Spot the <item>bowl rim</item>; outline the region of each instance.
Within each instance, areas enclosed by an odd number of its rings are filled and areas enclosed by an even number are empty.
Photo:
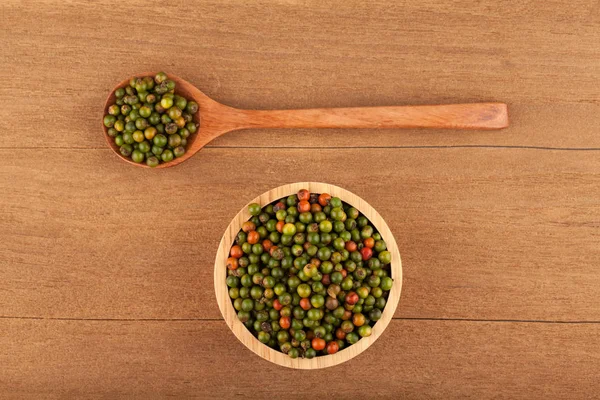
[[[214,278],[215,293],[222,316],[233,333],[246,347],[259,356],[266,360],[285,367],[297,369],[316,369],[329,367],[342,363],[355,357],[372,345],[381,335],[392,319],[397,307],[400,298],[402,283],[402,267],[400,255],[394,236],[386,223],[376,210],[360,197],[347,190],[337,186],[320,182],[297,182],[276,187],[249,201],[237,214],[230,223],[221,239],[215,259]],[[310,359],[299,358],[293,359],[281,352],[273,349],[262,343],[254,336],[238,318],[228,293],[228,289],[226,285],[226,260],[233,242],[243,223],[251,217],[248,211],[248,205],[252,203],[259,203],[262,207],[274,201],[296,193],[303,188],[308,190],[312,193],[328,193],[335,197],[339,197],[346,203],[358,209],[371,223],[381,235],[392,255],[391,268],[391,274],[394,282],[381,318],[374,326],[371,336],[361,339],[356,343],[332,355],[320,356]]]

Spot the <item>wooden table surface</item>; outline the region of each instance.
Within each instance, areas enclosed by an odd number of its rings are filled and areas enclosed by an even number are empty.
[[[333,2],[290,0],[215,0],[199,2],[20,1],[4,0],[0,6],[0,271],[0,398],[279,398],[524,398],[594,398],[600,392],[600,2],[587,0],[533,2],[420,0],[404,4],[391,0]],[[404,287],[396,316],[382,337],[367,351],[343,365],[319,371],[293,371],[262,360],[237,341],[220,316],[213,290],[213,261],[220,237],[231,219],[248,200],[276,186],[297,181],[323,181],[342,186],[367,200],[386,219],[398,242],[404,265]],[[501,101],[509,103],[511,127],[503,131],[379,130],[252,130],[227,134],[178,167],[158,171],[133,168],[120,160],[106,147],[100,126],[103,102],[112,86],[129,75],[146,70],[164,70],[186,78],[219,102],[243,108],[288,108]]]

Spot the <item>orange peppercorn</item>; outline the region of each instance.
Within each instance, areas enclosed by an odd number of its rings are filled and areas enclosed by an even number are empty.
[[[311,210],[310,208],[311,213],[314,213],[322,211],[322,210],[321,206],[317,203],[313,203],[315,204],[311,204]]]
[[[276,228],[279,233],[282,233],[284,225],[285,225],[285,222],[283,221],[278,221],[276,225]]]
[[[299,202],[297,206],[299,213],[308,212],[311,210],[311,205],[307,200],[303,200]]]
[[[316,338],[312,339],[311,345],[314,350],[319,351],[324,349],[326,345],[326,343],[324,339],[315,337]]]
[[[262,244],[265,251],[269,252],[269,251],[273,245],[272,241],[271,241],[267,239],[263,240]]]
[[[310,198],[310,192],[306,189],[300,189],[297,194],[298,200],[303,201],[308,201]]]
[[[260,238],[260,236],[258,232],[256,231],[249,231],[247,237],[247,242],[251,244],[255,244],[259,242]]]
[[[231,270],[234,270],[238,268],[238,262],[237,258],[231,257],[230,256],[227,260],[227,268]]]
[[[319,204],[324,207],[328,205],[331,199],[331,195],[327,193],[323,193],[319,195],[318,200]]]
[[[335,354],[339,350],[339,346],[337,342],[333,341],[332,341],[328,343],[326,347],[326,352],[331,355],[331,354]]]
[[[280,327],[283,329],[289,329],[291,325],[291,318],[289,317],[281,317],[279,321]]]
[[[356,251],[357,247],[357,244],[353,241],[347,241],[345,245],[346,250],[350,252]]]
[[[230,251],[230,256],[236,258],[240,258],[243,256],[243,252],[241,246],[237,245],[233,245]]]
[[[247,221],[242,224],[242,230],[246,233],[253,231],[256,229],[256,225],[251,221]]]

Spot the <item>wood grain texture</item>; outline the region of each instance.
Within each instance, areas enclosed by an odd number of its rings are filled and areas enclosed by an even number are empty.
[[[449,398],[504,398],[517,399],[550,398],[587,399],[597,397],[597,368],[600,363],[600,327],[596,324],[566,325],[562,324],[466,322],[444,321],[393,321],[383,335],[369,350],[339,366],[316,371],[299,371],[283,368],[261,359],[238,342],[223,321],[58,321],[0,320],[0,363],[3,369],[0,382],[8,398],[153,398],[164,397],[213,399],[242,397],[257,399],[280,398],[283,389],[287,399],[306,399],[306,392],[317,398],[324,398],[334,392],[338,398],[355,398],[358,392],[364,398],[398,399]],[[279,385],[265,383],[265,378],[274,374],[279,382],[294,382],[294,390],[284,389]],[[364,371],[372,371],[377,377],[368,376]]]
[[[517,6],[509,1],[458,2],[427,0],[399,5],[388,0],[350,1],[330,7],[315,1],[210,1],[172,5],[149,1],[141,14],[137,5],[107,1],[27,2],[13,0],[3,2],[0,17],[8,29],[0,31],[2,70],[0,134],[2,147],[104,147],[99,125],[100,105],[115,84],[135,72],[163,69],[185,78],[215,100],[237,108],[265,109],[368,106],[496,101],[509,102],[516,126],[501,134],[485,132],[456,133],[408,132],[355,132],[350,139],[347,133],[285,132],[260,134],[261,143],[289,141],[325,146],[346,146],[368,140],[370,145],[424,145],[475,144],[526,145],[560,147],[600,147],[600,138],[595,133],[600,125],[597,80],[600,70],[600,19],[597,5],[587,0],[545,3],[527,1]],[[232,145],[246,145],[254,134],[240,133],[221,139]],[[184,25],[185,29],[166,51],[162,40]],[[137,23],[124,38],[121,29],[135,13]],[[13,126],[20,126],[19,140],[10,139]],[[522,117],[530,129],[518,128]],[[577,134],[567,129],[575,123]],[[142,27],[152,26],[152,34]]]
[[[405,286],[397,317],[576,320],[600,321],[600,311],[596,301],[600,284],[599,262],[600,176],[590,171],[600,171],[600,159],[589,152],[500,149],[406,149],[334,150],[205,149],[180,168],[156,171],[131,168],[108,150],[51,150],[41,150],[1,151],[0,190],[3,194],[0,212],[0,265],[0,300],[3,315],[81,318],[220,318],[212,287],[213,259],[221,237],[232,217],[251,199],[275,186],[299,180],[321,180],[342,186],[368,201],[382,215],[396,237],[405,268]],[[255,173],[231,164],[238,159],[259,160],[263,173]],[[360,159],[359,166],[348,167],[352,159]]]
[[[192,2],[55,1],[0,1],[0,188],[0,318],[0,398],[184,398],[279,397],[263,377],[276,376],[319,398],[336,391],[342,399],[361,393],[366,398],[593,398],[598,395],[600,255],[600,91],[600,5],[590,0],[509,1],[425,0],[399,3],[391,0],[328,2],[313,0],[211,0]],[[213,261],[220,237],[233,216],[250,198],[279,185],[302,180],[326,181],[346,188],[368,201],[388,223],[402,252],[405,280],[396,318],[376,343],[350,362],[317,372],[285,370],[260,359],[238,342],[221,320],[212,285]],[[150,172],[123,164],[107,147],[99,127],[103,102],[113,85],[134,72],[161,70],[183,77],[220,103],[249,110],[498,102],[509,103],[512,126],[499,132],[470,131],[257,129],[227,133],[179,168]],[[234,380],[225,380],[240,365],[247,369]],[[53,318],[105,319],[109,321],[72,321]]]
[[[336,108],[321,108],[286,110],[242,110],[247,122],[240,124],[240,128],[345,128],[382,129],[386,128],[407,129],[415,128],[493,130],[506,128],[509,124],[507,106],[503,103],[463,103],[459,104],[388,106]]]
[[[225,321],[236,337],[249,349],[264,359],[281,366],[298,369],[315,369],[331,367],[347,361],[359,355],[371,346],[383,333],[392,319],[400,298],[402,283],[402,268],[400,254],[394,237],[384,219],[378,214],[376,210],[363,199],[340,187],[322,182],[296,182],[274,188],[248,201],[246,205],[238,212],[227,227],[222,237],[216,254],[214,268],[214,287],[218,306]],[[248,210],[248,204],[257,203],[264,207],[268,204],[298,193],[300,189],[305,189],[312,193],[328,193],[333,197],[337,197],[361,212],[381,235],[387,246],[387,250],[391,252],[390,275],[394,282],[387,298],[387,302],[380,319],[374,324],[372,335],[360,339],[357,343],[331,355],[316,357],[312,359],[306,359],[302,357],[293,360],[288,356],[261,343],[246,327],[238,318],[237,312],[233,307],[226,281],[226,267],[231,247],[244,222],[249,220],[251,216]]]

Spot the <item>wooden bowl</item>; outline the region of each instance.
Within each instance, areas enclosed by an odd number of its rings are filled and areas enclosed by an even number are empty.
[[[366,350],[383,332],[393,317],[400,297],[402,282],[402,272],[400,254],[395,240],[388,226],[382,218],[366,201],[346,190],[330,184],[311,182],[300,182],[281,186],[271,190],[254,199],[248,203],[259,203],[261,207],[295,193],[303,187],[313,193],[328,193],[334,197],[339,197],[343,201],[358,209],[372,224],[381,235],[392,255],[391,268],[391,276],[394,282],[380,320],[374,325],[371,336],[361,339],[356,343],[332,355],[318,356],[312,359],[292,358],[259,342],[239,319],[230,299],[226,282],[226,262],[231,247],[243,223],[251,217],[246,206],[235,216],[227,228],[221,240],[215,261],[214,278],[215,291],[219,307],[224,319],[237,338],[247,347],[262,358],[282,366],[299,369],[315,369],[333,366],[349,360]]]

